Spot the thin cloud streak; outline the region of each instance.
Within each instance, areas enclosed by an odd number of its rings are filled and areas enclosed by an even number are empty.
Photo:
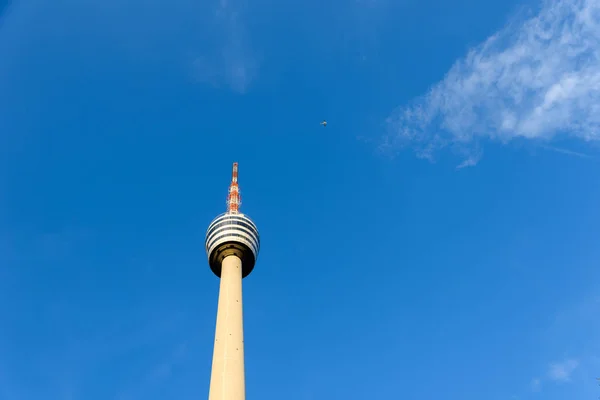
[[[546,145],[542,145],[541,147],[547,150],[553,151],[559,153],[571,156],[582,158],[591,158],[591,156],[586,154],[567,149],[562,148],[554,146]]]
[[[505,143],[517,137],[547,142],[555,138],[567,136],[590,142],[600,140],[600,2],[596,0],[557,0],[545,2],[539,14],[526,20],[509,24],[455,63],[443,79],[432,87],[427,93],[406,106],[398,108],[386,120],[389,131],[381,145],[381,150],[394,151],[407,146],[413,147],[419,157],[431,159],[436,151],[448,147],[464,153],[483,140],[490,139]]]

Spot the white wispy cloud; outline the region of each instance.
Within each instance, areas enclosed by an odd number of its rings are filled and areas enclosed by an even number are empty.
[[[490,139],[505,143],[516,137],[548,141],[561,136],[569,136],[590,142],[600,140],[600,0],[556,0],[545,2],[538,14],[528,19],[511,23],[475,48],[454,64],[441,81],[431,87],[427,94],[416,99],[410,105],[396,109],[386,121],[390,130],[381,147],[394,150],[411,145],[420,157],[431,158],[436,150],[447,147],[464,152],[482,139]],[[475,164],[481,155],[478,150],[475,157],[468,153],[466,166]]]
[[[246,91],[257,75],[260,62],[248,28],[251,10],[245,0],[211,0],[207,1],[175,0],[170,2],[133,0],[125,3],[115,0],[64,0],[50,3],[40,0],[15,2],[13,7],[3,8],[0,0],[0,59],[8,61],[0,63],[0,92],[12,80],[11,76],[19,74],[18,61],[30,52],[34,54],[31,37],[45,37],[53,51],[69,43],[64,37],[85,37],[90,48],[96,47],[99,42],[108,40],[140,63],[154,63],[158,61],[179,64],[196,81],[226,88],[242,93]],[[56,23],[47,25],[35,22],[41,16]]]
[[[549,378],[555,381],[563,382],[567,382],[571,380],[571,375],[575,369],[579,366],[579,361],[572,359],[561,362],[551,364],[549,370],[548,374]]]
[[[10,10],[10,6],[12,5],[12,0],[0,0],[0,25],[5,14],[6,13]]]
[[[534,378],[531,382],[531,390],[535,392],[536,392],[540,391],[541,387],[541,380],[538,378]]]
[[[561,306],[549,325],[541,328],[540,341],[545,343],[545,347],[548,355],[554,362],[548,363],[546,357],[539,365],[540,370],[535,371],[525,387],[518,393],[516,398],[531,398],[532,392],[550,392],[556,389],[554,385],[559,384],[572,383],[560,389],[568,392],[568,397],[573,399],[596,398],[600,392],[595,379],[600,371],[600,346],[597,339],[600,334],[600,323],[597,317],[600,312],[600,287],[592,285],[591,289],[582,289],[576,294],[564,297],[565,304]],[[557,358],[555,354],[563,354],[562,358]],[[590,260],[590,267],[594,263]]]
[[[173,370],[187,355],[187,343],[184,342],[179,344],[170,351],[168,355],[155,364],[149,366],[140,379],[134,382],[129,382],[128,386],[120,391],[116,396],[116,400],[131,400],[140,399],[148,397],[148,392],[152,391],[159,384],[163,381],[167,380],[171,377]]]
[[[216,30],[213,35],[218,39],[215,52],[197,57],[194,61],[194,76],[199,82],[211,84],[215,86],[227,85],[232,90],[239,93],[245,93],[252,82],[258,74],[259,61],[249,41],[249,35],[243,21],[244,7],[240,0],[220,0],[214,13]]]

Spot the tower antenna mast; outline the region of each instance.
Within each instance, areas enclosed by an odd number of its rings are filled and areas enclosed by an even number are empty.
[[[234,161],[232,172],[232,179],[229,187],[229,191],[227,201],[227,213],[238,213],[241,205],[241,197],[240,190],[238,184],[238,163]]]

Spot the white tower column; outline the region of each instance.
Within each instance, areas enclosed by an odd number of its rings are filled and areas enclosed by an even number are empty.
[[[242,260],[235,255],[229,255],[224,258],[221,265],[221,273],[213,358],[209,394],[209,400],[245,400],[244,346],[243,337],[242,277]]]
[[[242,280],[253,271],[260,247],[260,240],[257,227],[247,215],[239,212],[241,201],[238,179],[238,164],[233,162],[232,177],[229,189],[226,212],[216,217],[208,227],[205,240],[205,245],[209,265],[213,273],[221,279],[219,293],[216,326],[209,394],[209,400],[245,400],[244,344],[243,329]]]

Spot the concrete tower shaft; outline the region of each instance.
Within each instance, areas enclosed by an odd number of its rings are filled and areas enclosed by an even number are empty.
[[[242,265],[241,259],[234,255],[224,257],[222,265],[215,336],[209,393],[209,400],[245,400],[244,340],[243,333],[242,277],[241,275]]]
[[[228,207],[227,212],[216,217],[208,227],[205,243],[210,268],[221,279],[220,285],[212,367],[209,394],[209,400],[245,400],[244,344],[243,330],[242,278],[250,274],[254,267],[260,247],[260,239],[256,226],[249,217],[239,212],[241,200],[237,179],[238,164],[234,163],[231,183],[227,203]]]

